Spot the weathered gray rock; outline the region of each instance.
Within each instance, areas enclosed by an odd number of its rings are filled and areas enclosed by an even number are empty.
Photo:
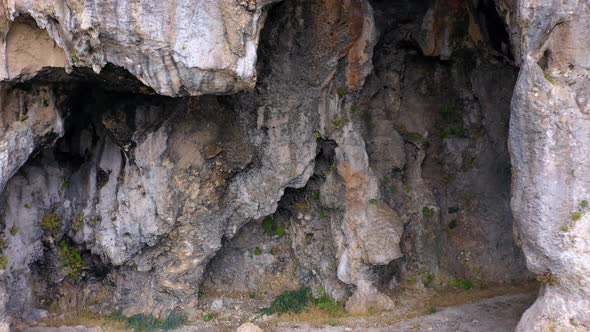
[[[510,126],[510,147],[513,169],[512,209],[518,224],[518,233],[527,261],[527,267],[547,283],[542,288],[536,303],[524,314],[517,331],[567,330],[572,331],[584,331],[590,328],[590,308],[589,295],[590,257],[588,253],[589,227],[586,203],[590,194],[587,186],[590,163],[587,156],[590,141],[587,131],[590,124],[585,105],[586,96],[590,93],[587,83],[589,75],[587,53],[590,47],[585,37],[590,31],[590,8],[587,2],[570,1],[560,2],[526,0],[519,2],[518,20],[522,28],[522,67],[514,93]]]
[[[3,49],[0,55],[1,68],[0,75],[4,80],[20,80],[32,78],[39,70],[49,67],[64,67],[69,71],[73,66],[90,67],[97,73],[108,63],[125,68],[137,78],[160,94],[174,96],[213,93],[227,93],[253,88],[256,81],[255,65],[259,34],[264,22],[266,6],[274,0],[252,1],[237,1],[233,0],[215,1],[210,0],[166,2],[109,0],[105,1],[66,1],[50,3],[43,1],[6,1],[1,4],[0,33]]]
[[[55,96],[49,87],[37,86],[31,91],[26,91],[6,85],[0,87],[3,106],[0,118],[0,193],[4,188],[6,183],[26,161],[31,153],[40,146],[43,141],[50,142],[63,134],[63,121],[57,109],[59,98]]]

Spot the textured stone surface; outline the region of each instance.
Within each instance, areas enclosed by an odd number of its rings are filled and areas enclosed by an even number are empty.
[[[586,36],[590,30],[590,9],[587,2],[569,1],[562,2],[520,1],[518,20],[523,28],[522,35],[522,66],[518,82],[514,92],[510,129],[510,148],[513,166],[512,208],[517,221],[520,239],[527,259],[527,267],[537,274],[544,275],[543,280],[547,281],[534,305],[525,313],[518,327],[517,331],[537,331],[550,330],[585,331],[590,328],[590,308],[589,295],[590,257],[588,253],[589,225],[587,209],[581,201],[588,200],[588,151],[589,141],[588,130],[587,97],[590,92],[588,85],[588,60],[587,53],[590,48]],[[579,218],[574,215],[579,212]]]
[[[396,309],[384,290],[399,287],[441,287],[455,277],[490,283],[528,279],[520,243],[529,269],[548,283],[520,323],[518,330],[586,330],[590,325],[588,297],[587,216],[586,191],[588,101],[590,97],[586,33],[590,30],[588,4],[574,1],[385,1],[289,1],[266,6],[275,1],[71,1],[4,1],[0,7],[2,79],[0,121],[0,209],[3,237],[2,254],[9,258],[2,282],[6,292],[0,311],[3,327],[13,318],[24,319],[51,307],[51,315],[83,309],[105,314],[119,308],[127,315],[141,312],[164,317],[172,310],[197,311],[200,290],[277,293],[305,285],[346,303],[347,311],[358,313]],[[64,260],[63,247],[79,251],[83,270],[73,276]],[[60,221],[51,229],[40,222],[51,213]],[[231,96],[186,96],[240,92]],[[510,116],[510,155],[506,147]],[[512,97],[518,66],[521,71]],[[264,226],[271,215],[272,227]]]
[[[125,68],[145,84],[160,94],[173,96],[212,93],[227,93],[252,88],[256,81],[255,65],[259,33],[264,21],[264,6],[274,1],[258,1],[212,0],[163,2],[115,0],[101,1],[18,1],[1,2],[0,34],[4,50],[0,55],[1,69],[0,76],[6,80],[29,79],[40,69],[47,67],[64,67],[69,71],[72,66],[91,67],[97,73],[108,63]],[[21,20],[19,16],[33,18]]]

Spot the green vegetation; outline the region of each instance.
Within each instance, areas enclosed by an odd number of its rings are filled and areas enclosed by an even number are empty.
[[[424,218],[428,219],[433,217],[434,215],[434,210],[433,208],[423,207],[422,212]]]
[[[22,122],[26,121],[29,117],[27,115],[23,115],[19,117],[19,121]]]
[[[473,282],[469,279],[453,279],[448,282],[448,286],[452,287],[461,288],[468,290],[473,288]]]
[[[408,141],[412,142],[417,143],[421,142],[423,138],[422,137],[419,133],[411,132],[404,134],[404,138]]]
[[[312,194],[312,198],[316,200],[319,200],[320,198],[320,192],[318,191],[314,191]]]
[[[274,220],[269,216],[268,216],[263,219],[262,225],[264,232],[264,233],[268,234],[272,233],[272,232],[274,225]]]
[[[431,272],[427,272],[422,275],[422,280],[423,284],[425,287],[429,287],[431,286],[433,281],[434,281],[434,277]]]
[[[16,236],[14,235],[18,234],[19,228],[16,224],[13,224],[10,229],[10,231],[9,231],[12,236]]]
[[[1,234],[0,237],[0,249],[6,249],[8,247],[8,243]]]
[[[583,200],[580,202],[580,206],[583,208],[585,208],[589,206],[589,202],[587,200]]]
[[[354,114],[355,113],[359,110],[358,109],[355,105],[352,105],[350,109],[350,112]]]
[[[379,201],[377,200],[379,199],[373,198],[371,199],[370,200],[369,198],[368,203],[372,205],[377,205]]]
[[[320,297],[311,299],[311,303],[318,308],[331,314],[332,315],[339,315],[343,313],[344,309],[343,304],[336,301],[332,298],[326,294],[322,294]]]
[[[547,69],[543,71],[544,77],[547,81],[553,85],[555,84],[555,80],[551,75],[549,71]]]
[[[31,207],[29,203],[25,203],[24,206],[26,209],[30,209]]]
[[[163,320],[150,315],[139,314],[128,317],[124,316],[120,310],[111,316],[114,320],[123,323],[126,327],[126,329],[136,332],[144,332],[162,330],[167,331],[176,329],[188,322],[187,318],[182,314],[175,311],[172,312]]]
[[[266,315],[292,313],[300,313],[309,306],[311,305],[334,316],[335,315],[341,315],[344,311],[343,304],[335,301],[329,296],[324,294],[317,298],[313,298],[310,288],[306,287],[303,287],[298,290],[292,291],[287,291],[277,296],[275,300],[267,307],[260,310],[259,315]]]
[[[72,229],[77,232],[77,231],[81,230],[83,225],[84,225],[85,219],[85,217],[83,213],[77,213],[73,221],[72,225]]]
[[[60,179],[60,189],[63,190],[67,190],[69,188],[70,184],[69,180],[64,176],[61,176]]]
[[[275,231],[275,234],[280,237],[284,236],[286,233],[284,227],[277,227]]]
[[[59,232],[61,228],[61,221],[62,217],[59,215],[55,213],[46,213],[43,217],[40,225],[42,229],[46,231],[51,233],[51,235],[56,236]]]
[[[320,140],[318,139],[322,139],[322,136],[319,129],[316,129],[313,134],[315,139]]]
[[[331,165],[330,165],[323,174],[325,177],[329,176],[331,174],[333,170],[333,166]]]
[[[581,219],[583,215],[584,214],[580,211],[578,211],[574,212],[571,216],[571,220],[573,221],[577,221]]]
[[[338,97],[342,98],[342,97],[346,96],[347,92],[347,89],[344,87],[340,87],[336,89],[336,94],[337,92]]]
[[[548,285],[555,285],[558,283],[558,279],[555,275],[550,272],[546,272],[542,274],[537,276],[536,278],[538,281]]]
[[[0,270],[3,270],[7,268],[8,264],[8,260],[6,256],[2,253],[0,253]]]
[[[80,253],[76,248],[71,248],[63,239],[59,244],[58,248],[58,252],[61,262],[61,266],[67,276],[76,277],[81,273],[83,266],[83,261],[82,257]]]
[[[327,216],[322,210],[319,215],[319,218],[322,219],[326,218]]]
[[[339,129],[343,127],[344,123],[344,120],[339,116],[337,115],[333,118],[332,123],[332,124],[335,129]]]
[[[463,126],[463,116],[461,111],[456,107],[452,105],[444,105],[440,112],[444,122],[449,126],[443,129],[442,136],[443,139],[447,138],[456,137],[466,137],[465,130]]]
[[[436,307],[432,306],[433,307],[430,307],[428,312],[431,314],[433,314],[437,312],[437,311]]]
[[[254,255],[257,256],[261,255],[262,253],[262,252],[261,248],[257,247],[256,246],[253,252]]]
[[[560,229],[561,231],[565,232],[569,231],[569,227],[565,225],[563,226],[561,226]]]
[[[212,320],[215,316],[213,313],[209,313],[203,316],[203,320],[204,322],[208,322]]]
[[[335,321],[331,321],[327,322],[328,325],[332,327],[334,327],[338,326],[338,323]]]
[[[478,167],[477,156],[466,156],[463,161],[463,167],[466,171],[467,170],[473,169]]]

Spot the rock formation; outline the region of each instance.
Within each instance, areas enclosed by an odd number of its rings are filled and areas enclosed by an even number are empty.
[[[78,310],[107,314],[119,309],[125,315],[144,313],[164,317],[173,311],[194,312],[202,289],[280,292],[303,284],[345,302],[352,314],[396,309],[386,292],[409,279],[426,283],[457,278],[499,282],[530,279],[535,273],[546,282],[536,303],[525,313],[518,330],[586,330],[590,324],[588,296],[587,213],[585,126],[588,98],[584,32],[588,30],[588,5],[577,1],[503,0],[240,1],[69,0],[65,1],[1,1],[0,28],[3,43],[0,124],[0,212],[3,273],[0,285],[0,330],[7,330],[11,320],[35,320],[40,309],[56,314]]]

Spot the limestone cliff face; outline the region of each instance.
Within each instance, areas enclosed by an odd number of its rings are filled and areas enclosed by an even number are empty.
[[[586,5],[527,0],[513,1],[266,1],[71,1],[4,1],[0,8],[3,49],[0,124],[0,220],[2,224],[2,254],[7,260],[0,285],[0,330],[15,320],[34,320],[40,309],[53,309],[52,316],[80,309],[106,314],[120,308],[124,314],[149,313],[163,317],[175,310],[194,313],[203,289],[279,292],[305,284],[346,302],[346,310],[355,313],[396,308],[386,293],[407,280],[469,278],[487,283],[529,279],[535,273],[558,282],[545,286],[536,304],[524,315],[519,330],[542,330],[552,324],[567,329],[587,327],[587,279],[585,181],[587,136],[584,125],[588,95],[585,52],[590,48],[580,38],[587,29]],[[64,263],[63,248],[80,253],[80,264]]]
[[[522,62],[520,75],[514,93],[510,129],[510,146],[513,168],[512,208],[517,221],[524,252],[527,257],[527,267],[537,274],[542,274],[548,280],[535,304],[525,313],[518,327],[519,331],[538,331],[551,329],[575,331],[586,331],[590,326],[588,291],[590,257],[587,250],[589,235],[587,198],[589,194],[587,185],[589,164],[588,157],[588,97],[590,93],[588,82],[588,55],[590,45],[584,36],[590,31],[590,8],[588,2],[568,1],[563,2],[529,1],[520,1],[518,5],[518,21],[522,30]]]
[[[159,94],[171,96],[229,93],[252,88],[256,81],[255,66],[259,33],[265,18],[264,7],[274,1],[270,0],[254,1],[218,0],[188,1],[62,1],[19,1],[0,2],[0,34],[3,50],[0,54],[0,78],[11,80],[20,80],[32,78],[38,71],[48,67],[64,67],[69,71],[74,67],[90,67],[97,73],[108,63],[127,69],[134,76]],[[41,29],[36,29],[26,21],[32,21]]]

